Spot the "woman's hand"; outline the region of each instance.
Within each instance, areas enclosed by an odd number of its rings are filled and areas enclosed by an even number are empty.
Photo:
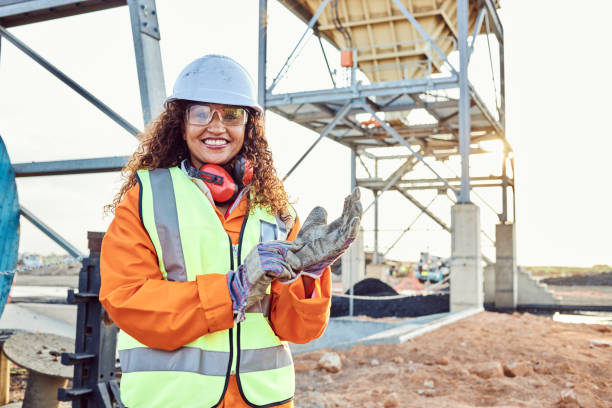
[[[285,259],[288,251],[288,241],[271,241],[262,243],[254,247],[236,271],[229,271],[227,275],[228,285],[236,322],[244,320],[244,311],[253,304],[259,301],[265,296],[267,288],[272,280],[277,279],[283,282],[288,282],[296,279],[296,274]]]
[[[325,269],[345,252],[355,239],[359,231],[359,227],[362,214],[359,189],[355,188],[350,195],[345,198],[343,213],[339,218],[327,225],[327,212],[321,207],[314,208],[308,216],[295,241],[290,244],[286,257],[293,270],[298,271],[305,275],[315,278],[319,278]]]

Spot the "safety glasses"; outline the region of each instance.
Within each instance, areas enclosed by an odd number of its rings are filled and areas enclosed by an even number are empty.
[[[204,126],[209,124],[212,120],[215,113],[217,113],[222,123],[227,126],[242,125],[246,124],[248,117],[248,113],[244,108],[227,105],[209,104],[204,103],[202,104],[193,104],[189,106],[186,113],[188,122],[193,125],[199,125]]]

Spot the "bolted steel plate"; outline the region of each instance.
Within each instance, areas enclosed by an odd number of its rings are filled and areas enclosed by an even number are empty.
[[[15,178],[15,174],[9,159],[5,144],[0,135],[0,316],[1,316],[8,298],[14,275],[2,273],[3,272],[12,270],[16,267],[18,259],[19,235],[19,219],[20,213]]]

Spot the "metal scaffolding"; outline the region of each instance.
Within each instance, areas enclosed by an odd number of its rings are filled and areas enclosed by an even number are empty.
[[[127,5],[130,15],[144,123],[148,122],[161,111],[165,95],[165,87],[159,43],[160,35],[155,0],[90,0],[86,1],[68,0],[0,0],[0,40],[4,39],[24,53],[54,76],[76,92],[134,137],[141,131],[131,124],[111,108],[64,73],[11,33],[7,28],[39,22]],[[81,159],[13,164],[16,177],[24,177],[108,172],[119,170],[126,164],[127,156]],[[83,256],[77,249],[23,206],[20,213],[70,254],[75,257]]]
[[[376,199],[363,209],[374,209],[374,260],[379,263],[378,199],[387,191],[397,191],[436,223],[449,232],[451,228],[427,206],[410,194],[412,190],[434,190],[443,195],[450,192],[451,203],[470,203],[472,193],[494,211],[500,223],[508,223],[508,187],[514,200],[514,171],[508,174],[507,166],[512,164],[512,149],[505,136],[504,32],[493,0],[450,0],[444,3],[453,9],[449,12],[416,10],[415,1],[390,0],[371,2],[347,0],[278,0],[288,9],[307,24],[303,35],[290,53],[281,69],[267,81],[267,61],[270,57],[267,47],[268,0],[259,0],[259,102],[267,109],[320,134],[314,144],[304,153],[287,174],[286,179],[324,137],[348,147],[352,153],[352,169],[360,161],[369,177],[356,179],[356,172],[351,170],[351,184],[371,190]],[[274,93],[311,35],[327,40],[340,51],[352,53],[352,66],[346,68],[350,82],[345,86],[338,85],[332,76],[333,88],[304,91]],[[497,115],[493,115],[468,78],[468,66],[475,47],[476,37],[481,34],[495,36],[499,45],[499,102],[496,95]],[[503,146],[501,176],[470,174],[470,155],[488,153],[478,143],[497,139]],[[461,173],[454,178],[445,178],[431,165],[435,160],[442,161],[457,155],[461,160]],[[475,189],[500,187],[502,206],[498,209],[485,202]],[[378,176],[378,162],[391,159],[404,159],[397,170],[384,180]],[[406,114],[417,109],[427,111],[435,123],[411,124],[404,119]],[[451,35],[432,38],[431,16],[439,17]],[[374,33],[383,24],[389,24],[392,43],[377,44]],[[417,165],[428,170],[433,178],[410,178],[411,172]],[[390,156],[377,154],[377,148],[401,147],[406,152]],[[459,63],[456,68],[447,60],[448,52],[458,51]],[[370,83],[356,81],[358,71],[368,77]],[[360,122],[355,115],[369,113],[370,121]],[[326,64],[331,76],[328,60],[322,45],[323,55],[321,65]],[[351,41],[342,41],[343,32],[354,35]],[[374,161],[374,170],[367,167],[362,158]],[[444,97],[452,91],[459,94],[458,98]],[[407,40],[399,35],[399,31],[412,35]],[[456,16],[456,25],[448,19],[449,15]],[[428,30],[421,25],[420,20],[429,23]],[[353,44],[356,36],[361,39],[361,44]],[[393,244],[404,236],[410,225]],[[342,4],[345,12],[337,14]],[[483,256],[487,264],[492,262]],[[491,240],[484,231],[485,239]]]

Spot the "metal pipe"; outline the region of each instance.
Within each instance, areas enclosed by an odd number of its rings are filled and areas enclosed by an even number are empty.
[[[337,113],[333,120],[328,124],[317,139],[307,150],[293,166],[282,179],[284,182],[289,176],[300,164],[305,158],[321,140],[329,134],[337,124],[345,115],[349,110],[351,106],[351,101],[348,101]]]
[[[428,164],[420,154],[414,150],[406,140],[400,136],[398,132],[377,116],[375,112],[367,104],[363,104],[363,108],[372,115],[374,119],[378,121],[386,131],[394,137],[398,143],[406,147],[412,154],[415,157],[421,162],[443,183],[452,191],[457,195],[457,190],[454,188]]]
[[[469,155],[471,130],[470,129],[470,93],[468,75],[468,63],[469,65],[467,44],[469,11],[468,10],[468,0],[457,0],[458,39],[459,57],[460,62],[459,83],[460,98],[459,101],[459,149],[461,157],[461,186],[459,198],[459,204],[470,203]]]
[[[258,48],[258,103],[265,111],[266,82],[267,59],[267,8],[268,0],[259,0],[259,22],[258,39],[259,43]]]
[[[86,257],[78,249],[61,236],[55,231],[43,222],[38,218],[30,211],[24,207],[20,205],[20,213],[27,219],[35,226],[65,250],[73,257]]]
[[[46,60],[32,49],[8,32],[4,27],[0,26],[0,36],[2,36],[56,77],[91,103],[131,134],[136,137],[140,132],[138,129],[89,92],[82,87],[61,71]]]
[[[274,79],[273,82],[266,92],[272,92],[278,83],[286,73],[295,58],[297,58],[302,47],[305,43],[305,39],[310,32],[325,7],[326,7],[330,0],[323,0],[322,4],[319,7],[315,13],[310,20],[306,29],[300,39],[296,45],[280,70]]]

